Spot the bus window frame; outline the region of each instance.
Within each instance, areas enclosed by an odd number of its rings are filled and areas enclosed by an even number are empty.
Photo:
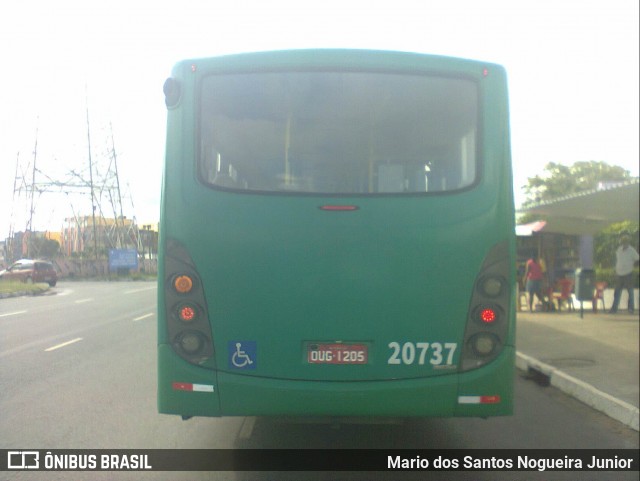
[[[483,182],[485,165],[484,150],[484,139],[485,135],[484,122],[485,104],[484,100],[485,92],[483,84],[486,80],[485,76],[481,75],[476,76],[463,73],[448,73],[440,71],[395,69],[372,69],[368,68],[358,69],[321,68],[316,68],[244,69],[221,69],[198,75],[194,86],[194,101],[196,106],[194,110],[195,122],[194,169],[195,177],[198,183],[209,189],[221,192],[248,195],[298,197],[343,198],[389,198],[434,197],[458,195],[474,190]],[[476,169],[473,182],[458,188],[432,191],[384,192],[310,192],[296,190],[263,190],[232,187],[216,184],[204,178],[202,166],[202,120],[203,112],[202,92],[205,79],[211,76],[215,76],[282,73],[358,73],[389,74],[406,76],[429,77],[469,81],[475,85],[476,97],[476,114],[475,165]]]

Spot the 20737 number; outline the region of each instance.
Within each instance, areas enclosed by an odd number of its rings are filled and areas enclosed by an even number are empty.
[[[411,365],[416,363],[420,365],[425,365],[428,361],[432,366],[452,365],[455,351],[457,347],[457,343],[423,342],[406,342],[402,345],[398,342],[389,342],[388,346],[392,351],[387,363],[391,365]]]

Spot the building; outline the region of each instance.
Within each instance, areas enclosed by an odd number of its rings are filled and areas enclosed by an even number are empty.
[[[577,268],[593,268],[594,248],[593,236],[611,224],[626,221],[639,221],[639,195],[640,187],[639,178],[624,183],[602,184],[594,190],[571,195],[551,201],[539,203],[523,209],[521,213],[535,214],[542,220],[528,224],[517,226],[516,230],[518,250],[518,266],[520,271],[527,258],[536,255],[543,259],[551,282],[563,277],[571,277]]]
[[[58,248],[61,244],[62,236],[61,232],[49,231],[22,231],[13,233],[13,236],[6,239],[0,245],[0,261],[6,265],[22,258],[54,258],[58,253]],[[52,244],[45,241],[55,241],[57,244]]]

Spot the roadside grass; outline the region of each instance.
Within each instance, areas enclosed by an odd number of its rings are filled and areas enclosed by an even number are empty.
[[[157,274],[133,273],[125,275],[118,275],[114,274],[86,276],[82,275],[70,275],[63,277],[58,277],[58,281],[73,282],[92,282],[96,281],[103,282],[126,282],[149,281],[157,281]]]
[[[42,283],[28,284],[19,282],[9,281],[0,281],[0,294],[13,294],[17,293],[38,294],[45,292],[49,289],[49,285],[46,283]]]
[[[0,297],[19,295],[37,295],[45,292],[51,287],[46,283],[39,283],[29,284],[20,282],[4,280],[0,280]],[[144,281],[148,282],[157,280],[156,274],[134,273],[126,276],[110,276],[78,277],[69,277],[61,278],[58,280],[81,282],[101,281],[118,282]]]

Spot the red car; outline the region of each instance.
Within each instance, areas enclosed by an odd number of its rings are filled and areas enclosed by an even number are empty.
[[[5,270],[0,271],[0,280],[13,280],[28,283],[41,283],[46,282],[52,287],[56,285],[57,281],[57,274],[52,263],[44,260],[38,260],[22,259],[13,264]]]

